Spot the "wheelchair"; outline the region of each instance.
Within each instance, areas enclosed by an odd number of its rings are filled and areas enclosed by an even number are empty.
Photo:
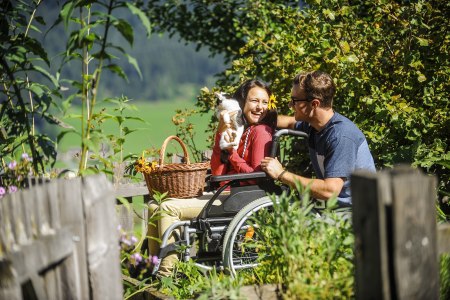
[[[268,195],[273,194],[278,195],[282,194],[283,187],[276,184],[274,180],[264,172],[247,173],[213,176],[207,178],[205,191],[213,191],[213,196],[209,200],[199,215],[193,219],[174,223],[166,230],[161,238],[161,243],[157,261],[151,274],[156,275],[163,258],[175,251],[179,252],[183,261],[193,260],[196,266],[205,271],[216,269],[223,270],[234,277],[238,271],[254,268],[257,264],[258,252],[256,247],[242,247],[247,240],[258,240],[258,225],[252,223],[252,216],[263,210],[270,209],[274,202]],[[276,157],[280,138],[286,135],[307,139],[308,135],[304,132],[288,129],[281,129],[274,134],[270,156]],[[167,243],[171,234],[175,237],[175,243]],[[245,185],[240,184],[245,181]]]

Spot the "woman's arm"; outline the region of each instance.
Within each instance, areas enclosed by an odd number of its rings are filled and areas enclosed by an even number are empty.
[[[219,145],[220,137],[221,137],[219,132],[217,132],[215,137],[215,141],[212,154],[210,163],[211,167],[211,174],[214,175],[222,175],[226,174],[228,170],[227,165],[222,162],[221,159],[221,150]]]
[[[243,153],[241,148],[237,151],[233,150],[230,154],[229,161],[234,170],[238,173],[248,173],[252,172],[261,171],[261,161],[264,157],[269,156],[272,142],[272,130],[269,126],[265,125],[258,125],[253,128],[248,143],[245,158],[244,160],[240,155]],[[246,139],[246,134],[244,134],[242,139]]]

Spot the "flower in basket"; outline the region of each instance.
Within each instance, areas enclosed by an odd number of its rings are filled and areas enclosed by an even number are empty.
[[[148,174],[153,172],[157,170],[158,165],[156,161],[149,162],[145,160],[144,153],[143,153],[141,157],[136,161],[134,167],[137,172],[146,173]]]

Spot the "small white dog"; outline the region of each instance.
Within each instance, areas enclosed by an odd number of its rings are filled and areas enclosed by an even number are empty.
[[[235,149],[237,149],[239,145],[240,140],[244,130],[244,126],[242,118],[242,111],[237,100],[232,98],[227,98],[224,93],[215,93],[219,100],[218,105],[216,109],[216,115],[219,120],[222,117],[225,124],[226,128],[222,133],[219,145],[222,150],[230,148],[231,146]]]

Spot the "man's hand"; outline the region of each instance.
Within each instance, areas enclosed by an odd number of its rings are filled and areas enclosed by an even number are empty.
[[[275,158],[269,157],[265,157],[265,158],[261,160],[261,166],[262,170],[266,172],[268,175],[275,179],[277,179],[280,174],[284,171],[284,169],[280,162]]]

